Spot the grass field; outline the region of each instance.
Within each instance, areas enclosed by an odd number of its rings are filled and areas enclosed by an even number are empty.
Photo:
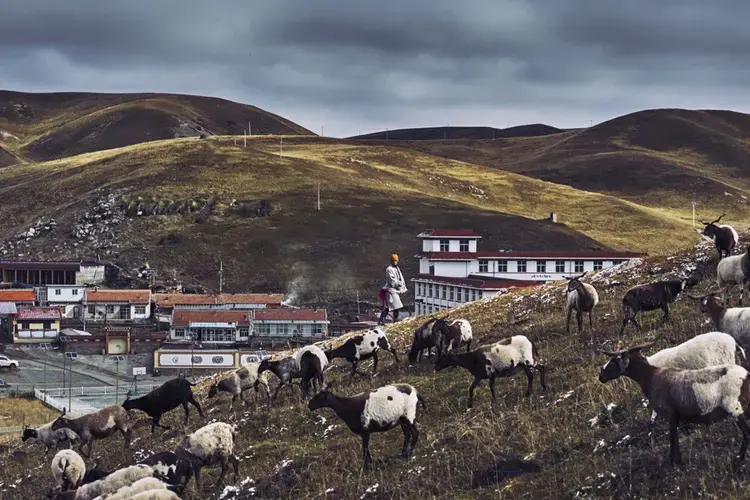
[[[61,413],[44,405],[38,400],[34,398],[22,398],[14,397],[12,398],[0,398],[0,427],[12,427],[25,425],[36,426],[43,424],[57,417]]]
[[[209,418],[239,423],[241,431],[235,448],[241,464],[238,493],[207,486],[219,476],[216,469],[206,471],[206,489],[197,493],[193,484],[184,498],[394,498],[398,499],[435,498],[739,498],[750,487],[746,465],[734,470],[730,461],[739,448],[739,432],[729,420],[708,427],[694,426],[681,433],[680,441],[686,465],[675,471],[668,463],[668,428],[659,420],[650,435],[647,423],[650,412],[643,404],[639,387],[629,379],[600,384],[597,373],[607,358],[595,353],[594,348],[614,348],[621,316],[619,300],[627,287],[659,278],[690,275],[701,279],[693,294],[711,287],[715,257],[709,243],[667,258],[651,258],[638,266],[599,273],[589,281],[597,287],[601,300],[595,314],[595,343],[591,344],[591,332],[565,333],[560,283],[467,304],[448,313],[448,317],[470,319],[479,344],[521,333],[536,343],[549,371],[547,392],[542,392],[536,381],[532,397],[524,397],[525,376],[497,381],[498,405],[492,410],[486,381],[477,389],[474,410],[466,411],[467,390],[472,377],[460,368],[436,373],[430,361],[410,367],[404,357],[413,329],[422,320],[408,320],[391,327],[387,333],[402,357],[397,364],[385,354],[378,376],[347,383],[347,365],[338,360],[326,379],[334,382],[335,392],[348,395],[398,381],[413,384],[427,401],[427,411],[418,410],[420,437],[413,458],[407,462],[398,457],[403,438],[399,429],[373,436],[370,449],[376,464],[373,472],[362,472],[360,442],[329,409],[312,413],[293,395],[282,392],[281,401],[269,407],[263,398],[247,408],[229,412],[227,399],[207,401],[204,386],[199,390]],[[673,303],[670,323],[659,326],[660,312],[644,314],[642,324],[653,329],[640,333],[628,328],[622,340],[631,345],[661,335],[658,348],[670,346],[712,329],[693,302],[684,297]],[[37,499],[50,485],[49,475],[36,450],[7,465],[1,481],[7,485],[20,480],[12,498]],[[136,431],[135,456],[171,448],[179,441],[181,433],[159,431],[152,437],[145,426]],[[120,436],[94,445],[94,453],[106,467],[118,467],[131,460],[122,450]],[[181,429],[181,410],[176,410],[162,421]],[[193,416],[189,431],[203,424]],[[589,421],[608,414],[597,426]],[[603,409],[612,404],[616,405],[609,414]]]

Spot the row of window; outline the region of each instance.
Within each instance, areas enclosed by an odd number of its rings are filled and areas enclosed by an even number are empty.
[[[459,242],[459,252],[469,252],[469,239],[460,239]],[[445,239],[440,239],[440,252],[448,252],[450,247],[449,240]]]
[[[447,300],[457,302],[467,302],[474,301],[481,298],[481,292],[477,290],[463,287],[417,282],[417,296]]]
[[[508,273],[508,260],[497,260],[497,273]],[[547,272],[547,261],[536,260],[536,272],[541,273]],[[479,273],[489,273],[489,260],[479,260]],[[555,263],[555,273],[565,273],[565,260],[557,260]],[[521,260],[517,262],[517,272],[522,273],[528,271],[527,261]],[[584,272],[584,260],[576,260],[574,263],[574,272]],[[595,272],[603,269],[603,260],[594,260],[592,265]]]
[[[72,288],[71,290],[71,294],[75,296],[77,296],[79,290],[76,288]],[[58,288],[56,288],[54,294],[57,296],[61,295],[62,290]]]
[[[323,324],[305,325],[273,324],[258,324],[257,335],[265,336],[278,335],[317,335],[319,336],[323,334]],[[181,328],[175,328],[173,337],[182,339],[189,338],[190,332],[202,341],[208,342],[215,341],[236,341],[236,329],[218,328],[214,329],[210,328],[195,328],[191,329]],[[241,327],[239,330],[239,338],[245,338],[249,336],[249,327]]]
[[[428,304],[417,303],[415,312],[417,316],[432,314],[433,313],[438,312],[442,309],[438,306]]]
[[[120,319],[130,319],[130,306],[125,305],[121,306],[109,305],[105,305],[105,314],[110,315],[116,315]],[[146,315],[146,306],[140,306],[136,305],[134,308],[134,315]],[[87,311],[89,316],[95,316],[97,312],[97,305],[87,305]]]

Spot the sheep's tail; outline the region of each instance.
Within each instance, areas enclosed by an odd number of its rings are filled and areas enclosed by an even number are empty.
[[[417,394],[417,399],[419,403],[425,411],[427,410],[424,398],[418,393]]]

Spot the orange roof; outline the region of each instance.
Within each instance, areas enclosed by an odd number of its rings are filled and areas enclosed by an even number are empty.
[[[192,323],[209,323],[213,322],[226,323],[236,323],[240,326],[249,326],[249,311],[235,310],[198,310],[192,309],[186,310],[178,309],[173,311],[172,318],[172,326],[187,327]]]
[[[257,293],[235,294],[221,294],[217,295],[199,294],[167,293],[154,294],[154,300],[157,307],[168,308],[177,305],[209,305],[232,304],[268,304],[281,305],[283,298],[283,294],[263,294]]]
[[[255,320],[262,321],[327,321],[327,311],[323,309],[259,309],[253,312]]]
[[[86,289],[86,301],[89,303],[95,302],[104,303],[118,303],[141,304],[149,304],[151,299],[151,292],[147,289],[102,289],[94,290]]]
[[[23,307],[18,310],[16,317],[17,320],[61,320],[61,313],[59,308],[51,307]]]
[[[35,302],[36,299],[35,294],[33,289],[0,289],[0,302]]]

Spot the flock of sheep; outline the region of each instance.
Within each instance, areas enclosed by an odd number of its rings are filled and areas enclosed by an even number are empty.
[[[603,384],[624,375],[638,382],[653,411],[651,422],[659,415],[670,423],[671,462],[681,462],[676,428],[683,422],[713,423],[731,416],[737,423],[743,437],[738,459],[744,460],[750,436],[750,378],[747,370],[735,361],[750,345],[750,307],[726,307],[727,291],[736,284],[744,290],[750,280],[749,254],[731,255],[738,244],[737,234],[731,227],[715,225],[718,220],[707,225],[702,234],[715,242],[718,251],[717,282],[720,289],[701,296],[690,296],[711,319],[716,329],[646,357],[641,353],[659,340],[625,349],[619,343],[615,351],[598,351],[611,359],[600,370],[599,379]],[[214,379],[208,393],[209,399],[224,391],[232,395],[231,405],[249,389],[263,389],[272,401],[282,388],[298,384],[311,412],[323,408],[331,408],[353,433],[361,436],[364,467],[369,470],[372,461],[369,450],[370,435],[400,426],[404,434],[403,457],[410,457],[420,436],[416,425],[417,407],[426,408],[426,403],[413,385],[394,383],[349,397],[332,393],[332,383],[325,383],[324,374],[333,359],[341,357],[351,364],[350,378],[367,375],[359,369],[359,363],[372,358],[374,375],[377,371],[379,352],[390,352],[398,363],[398,354],[390,343],[382,326],[349,338],[341,346],[324,350],[316,345],[305,346],[286,358],[247,364],[220,380]],[[51,468],[57,483],[48,497],[63,499],[174,499],[185,489],[193,475],[199,488],[201,467],[221,464],[220,484],[231,464],[237,478],[239,465],[233,451],[237,426],[215,421],[187,436],[173,451],[163,451],[126,468],[110,472],[96,466],[88,471],[82,457],[71,449],[63,449],[54,457]],[[527,378],[526,396],[531,394],[535,371],[539,375],[541,387],[546,390],[546,367],[535,344],[521,334],[472,349],[473,331],[467,319],[430,318],[415,329],[408,355],[409,363],[419,363],[426,349],[428,356],[436,349],[435,371],[459,366],[474,376],[469,389],[468,408],[473,406],[474,391],[481,381],[487,379],[495,406],[495,378],[511,376],[522,370]],[[144,396],[76,418],[63,416],[37,429],[25,429],[23,439],[36,438],[45,444],[45,455],[55,444],[78,442],[81,454],[85,445],[90,458],[92,442],[121,432],[128,449],[135,422],[129,411],[140,410],[152,418],[152,433],[160,423],[161,415],[182,405],[187,425],[191,403],[203,418],[203,410],[193,395],[190,382],[181,377],[171,380]],[[663,321],[669,321],[669,304],[695,282],[685,279],[660,281],[631,288],[622,298],[622,333],[629,322],[641,329],[636,317],[640,311],[664,310]],[[585,274],[569,278],[565,291],[568,330],[573,310],[581,333],[585,314],[593,327],[593,312],[600,299],[593,285],[581,281]],[[279,385],[271,396],[267,371],[279,378]]]

